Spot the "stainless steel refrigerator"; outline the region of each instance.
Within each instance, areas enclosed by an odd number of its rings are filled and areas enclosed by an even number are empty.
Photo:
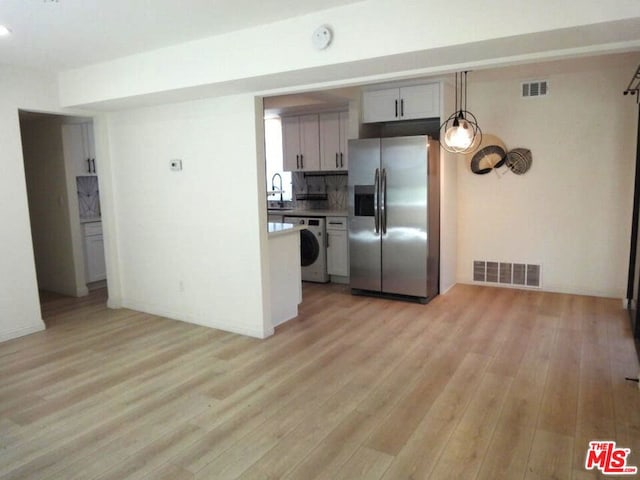
[[[348,194],[350,274],[350,285],[353,293],[397,296],[415,299],[425,303],[439,293],[439,143],[427,136],[411,136],[349,140],[348,147],[349,168],[348,177]]]

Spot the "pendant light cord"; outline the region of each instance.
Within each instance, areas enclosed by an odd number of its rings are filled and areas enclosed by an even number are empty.
[[[465,71],[464,74],[464,110],[467,111],[467,75],[468,71]]]
[[[462,71],[460,74],[460,85],[459,83],[460,95],[459,114],[460,115],[462,115],[463,105],[463,80]]]
[[[475,116],[467,110],[468,87],[467,82],[468,71],[455,72],[454,83],[455,110],[440,126],[440,135],[441,147],[445,150],[451,153],[462,154],[473,153],[478,147],[482,140],[482,132]]]
[[[456,72],[455,75],[455,111],[458,111],[458,72]]]

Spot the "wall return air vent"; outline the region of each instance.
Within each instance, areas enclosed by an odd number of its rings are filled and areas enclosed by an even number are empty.
[[[473,261],[473,282],[479,282],[492,283],[502,285],[509,285],[526,287],[541,288],[541,265],[537,264],[513,263],[508,262],[480,261]]]
[[[549,90],[548,85],[548,81],[544,80],[542,81],[536,81],[526,82],[522,83],[521,94],[522,98],[538,97],[547,95]]]

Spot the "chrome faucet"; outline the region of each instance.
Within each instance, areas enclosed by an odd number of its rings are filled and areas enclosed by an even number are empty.
[[[282,208],[284,204],[283,199],[283,183],[281,175],[279,173],[275,173],[272,177],[272,183],[271,187],[274,192],[276,190],[275,185],[275,180],[277,176],[280,180],[280,189],[279,187],[280,195],[280,199],[279,204]]]

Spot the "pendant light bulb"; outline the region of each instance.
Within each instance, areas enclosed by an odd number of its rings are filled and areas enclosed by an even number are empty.
[[[445,133],[445,141],[447,145],[455,149],[463,150],[469,148],[473,141],[474,134],[473,130],[469,124],[464,118],[457,125],[453,124]]]
[[[467,110],[467,89],[466,82],[467,72],[463,72],[460,76],[456,73],[455,82],[455,110],[440,126],[441,147],[448,152],[464,154],[471,153],[477,149],[481,142],[482,138],[482,133],[476,118],[471,112]]]

